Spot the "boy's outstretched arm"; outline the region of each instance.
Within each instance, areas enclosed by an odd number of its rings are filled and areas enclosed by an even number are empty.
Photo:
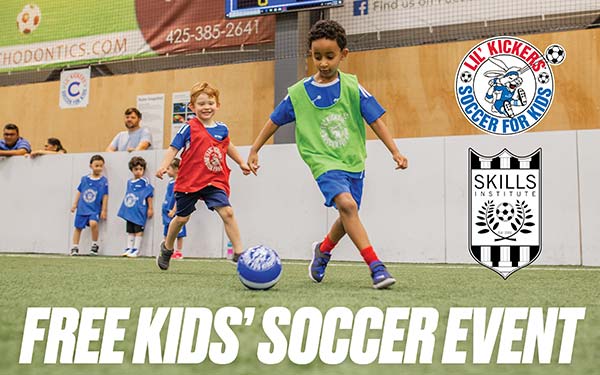
[[[278,130],[279,126],[274,123],[269,119],[261,130],[259,134],[255,140],[250,150],[247,163],[252,173],[256,175],[257,171],[260,167],[258,161],[258,152],[267,140]]]
[[[155,175],[160,179],[162,179],[164,174],[166,173],[166,170],[174,158],[178,151],[177,149],[172,146],[169,146],[169,147],[165,153],[163,160],[160,166]]]
[[[250,169],[239,153],[237,149],[234,144],[230,141],[227,151],[227,155],[239,165],[244,175],[247,175],[251,173]]]
[[[393,160],[397,163],[396,169],[406,169],[408,166],[408,159],[400,153],[394,141],[385,124],[381,118],[379,118],[370,125],[373,130],[378,137],[384,144],[392,154]]]

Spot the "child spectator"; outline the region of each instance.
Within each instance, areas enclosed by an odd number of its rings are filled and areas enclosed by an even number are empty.
[[[143,177],[146,169],[146,161],[141,157],[136,156],[131,158],[129,164],[129,168],[133,175],[132,179],[128,180],[126,192],[121,206],[117,215],[126,221],[127,245],[122,255],[128,257],[138,257],[144,229],[147,219],[153,217],[153,193],[154,189],[147,178]]]
[[[175,158],[167,168],[166,173],[171,178],[168,184],[165,196],[165,199],[163,203],[162,214],[164,229],[163,233],[165,238],[167,236],[169,225],[176,212],[176,204],[174,194],[174,187],[177,177],[180,163],[180,159]],[[183,245],[183,238],[186,237],[186,228],[184,224],[177,236],[176,246],[172,258],[175,259],[182,259],[183,257],[182,251]]]
[[[74,256],[79,254],[79,243],[82,230],[88,225],[91,230],[92,243],[90,251],[90,255],[98,255],[99,247],[98,243],[99,231],[98,224],[100,220],[105,220],[107,216],[108,188],[108,181],[106,177],[102,175],[104,167],[104,158],[100,155],[93,155],[90,160],[90,164],[91,174],[83,176],[80,181],[72,208],[70,212],[76,213],[74,224],[75,228],[73,235],[73,243],[71,248],[70,255]]]

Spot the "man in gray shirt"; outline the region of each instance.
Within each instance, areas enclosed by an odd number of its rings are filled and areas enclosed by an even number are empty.
[[[149,129],[140,126],[142,115],[140,111],[136,108],[132,107],[125,110],[125,125],[127,129],[126,131],[119,132],[114,138],[106,150],[107,152],[122,151],[128,151],[145,150],[151,148],[152,142],[152,135]]]

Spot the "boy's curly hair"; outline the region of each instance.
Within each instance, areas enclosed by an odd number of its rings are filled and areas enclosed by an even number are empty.
[[[309,32],[308,39],[308,48],[311,49],[313,41],[323,38],[336,41],[341,50],[346,49],[347,42],[346,33],[344,29],[338,22],[331,20],[320,20],[314,24],[311,28]]]
[[[215,98],[216,103],[220,105],[220,101],[219,94],[220,96],[219,90],[215,88],[206,82],[200,82],[202,83],[197,83],[192,87],[190,97],[190,102],[194,104],[198,96],[202,93],[206,94],[209,97]]]
[[[144,170],[146,170],[146,166],[147,166],[146,162],[143,158],[138,156],[135,156],[131,158],[128,165],[130,170],[133,170],[134,167],[139,166],[143,167]]]

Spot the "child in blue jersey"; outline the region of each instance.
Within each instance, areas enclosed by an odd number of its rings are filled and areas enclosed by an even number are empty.
[[[121,256],[132,257],[138,257],[144,229],[147,219],[153,217],[153,195],[154,189],[147,178],[143,177],[146,167],[146,161],[141,157],[131,157],[129,164],[129,168],[132,173],[134,178],[127,181],[127,188],[123,202],[118,212],[118,216],[126,220],[127,245]]]
[[[169,225],[175,215],[177,210],[175,197],[174,196],[174,187],[178,172],[181,159],[175,158],[167,168],[166,172],[170,179],[168,184],[162,209],[162,214],[164,230],[163,232],[165,239],[168,233]],[[171,257],[173,259],[182,259],[183,257],[182,251],[183,245],[183,238],[186,237],[186,229],[185,224],[177,235],[176,246]]]
[[[90,160],[91,174],[83,176],[80,181],[72,208],[70,212],[76,213],[74,224],[75,228],[73,235],[73,243],[71,248],[70,255],[74,256],[79,254],[79,245],[81,233],[86,226],[90,226],[92,237],[92,243],[90,251],[90,255],[97,255],[99,250],[98,240],[99,234],[98,224],[101,219],[105,220],[107,216],[108,186],[108,181],[106,177],[102,175],[104,164],[104,158],[100,155],[93,155]]]
[[[314,24],[309,33],[308,44],[313,63],[317,71],[315,75],[299,82],[288,88],[288,95],[276,108],[252,145],[248,159],[249,168],[256,174],[258,167],[258,151],[280,126],[296,121],[296,144],[302,158],[309,167],[325,199],[325,206],[338,208],[339,216],[321,242],[315,242],[311,248],[312,260],[309,266],[309,277],[315,282],[319,283],[323,280],[332,250],[347,233],[370,269],[374,289],[386,289],[396,282],[379,259],[372,246],[358,213],[361,204],[366,154],[366,135],[364,122],[366,122],[389,150],[397,170],[407,168],[409,162],[400,152],[381,118],[385,111],[371,95],[358,82],[356,77],[338,70],[339,64],[349,54],[345,31],[339,23],[331,20],[322,20]]]

